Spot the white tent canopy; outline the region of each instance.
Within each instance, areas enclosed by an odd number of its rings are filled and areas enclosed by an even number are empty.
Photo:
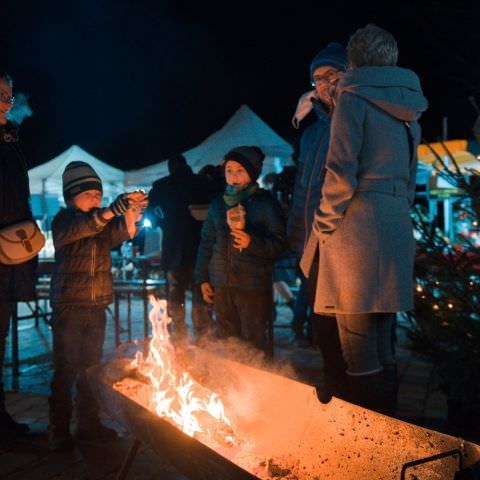
[[[263,173],[274,172],[280,172],[285,165],[293,165],[292,157],[293,151],[292,146],[271,129],[268,125],[247,106],[243,104],[221,129],[212,134],[199,145],[182,153],[194,172],[198,172],[202,167],[208,164],[218,165],[229,150],[239,145],[255,145],[260,147],[266,155],[263,167]],[[153,181],[168,174],[167,162],[165,161],[140,169],[126,172],[126,184],[130,186],[137,186],[150,187]]]
[[[29,170],[29,174],[30,190],[32,194],[38,194],[44,196],[56,196],[63,199],[62,184],[62,175],[66,165],[73,161],[82,161],[88,163],[97,173],[102,180],[103,185],[104,197],[111,199],[125,190],[124,184],[125,180],[125,172],[110,165],[96,158],[77,145],[73,145],[58,156],[47,162]]]

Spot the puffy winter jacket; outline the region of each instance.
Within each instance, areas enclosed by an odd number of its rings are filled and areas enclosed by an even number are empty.
[[[85,213],[72,207],[60,210],[52,222],[52,231],[55,249],[55,263],[51,286],[51,301],[54,306],[66,305],[105,306],[112,302],[111,249],[130,238],[123,216],[115,218],[102,229],[93,218],[93,212]]]
[[[314,104],[314,111],[318,119],[304,131],[301,137],[297,171],[292,202],[287,219],[287,232],[289,247],[299,258],[301,257],[307,240],[311,232],[315,209],[319,206],[325,173],[324,167],[330,139],[330,127],[331,119],[324,111],[320,104]]]
[[[272,273],[274,261],[286,248],[286,237],[284,221],[279,205],[268,191],[261,189],[240,203],[246,208],[246,225],[245,230],[251,237],[250,245],[240,252],[237,248],[233,247],[232,235],[226,221],[226,213],[228,208],[221,196],[212,201],[209,207],[207,217],[203,225],[196,263],[195,275],[197,283],[210,282],[214,287],[221,286],[239,287],[247,289],[262,288],[269,288],[272,283]]]

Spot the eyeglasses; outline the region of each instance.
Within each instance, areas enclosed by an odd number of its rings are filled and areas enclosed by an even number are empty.
[[[323,75],[314,75],[311,84],[314,87],[321,83],[326,83],[331,84],[337,81],[339,76],[339,72],[335,70],[329,70]]]
[[[10,96],[2,92],[0,95],[0,101],[3,103],[7,103],[13,105],[15,101],[15,97],[14,96]]]

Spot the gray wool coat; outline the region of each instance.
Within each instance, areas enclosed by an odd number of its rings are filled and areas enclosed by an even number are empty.
[[[359,313],[407,311],[413,308],[413,268],[415,248],[410,210],[414,197],[417,162],[416,152],[421,134],[417,120],[427,107],[427,102],[422,93],[418,77],[412,71],[396,67],[360,67],[346,73],[339,82],[336,107],[332,120],[331,140],[326,162],[326,174],[321,201],[314,218],[312,234],[307,244],[301,264],[307,277],[315,254],[319,250],[319,269],[314,310],[319,313]],[[414,155],[410,155],[407,127],[412,133]]]

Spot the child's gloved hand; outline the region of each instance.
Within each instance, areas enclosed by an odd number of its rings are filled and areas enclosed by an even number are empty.
[[[115,200],[111,203],[109,207],[114,215],[115,216],[120,216],[124,214],[128,210],[130,206],[130,203],[127,192],[122,194],[118,195]]]

